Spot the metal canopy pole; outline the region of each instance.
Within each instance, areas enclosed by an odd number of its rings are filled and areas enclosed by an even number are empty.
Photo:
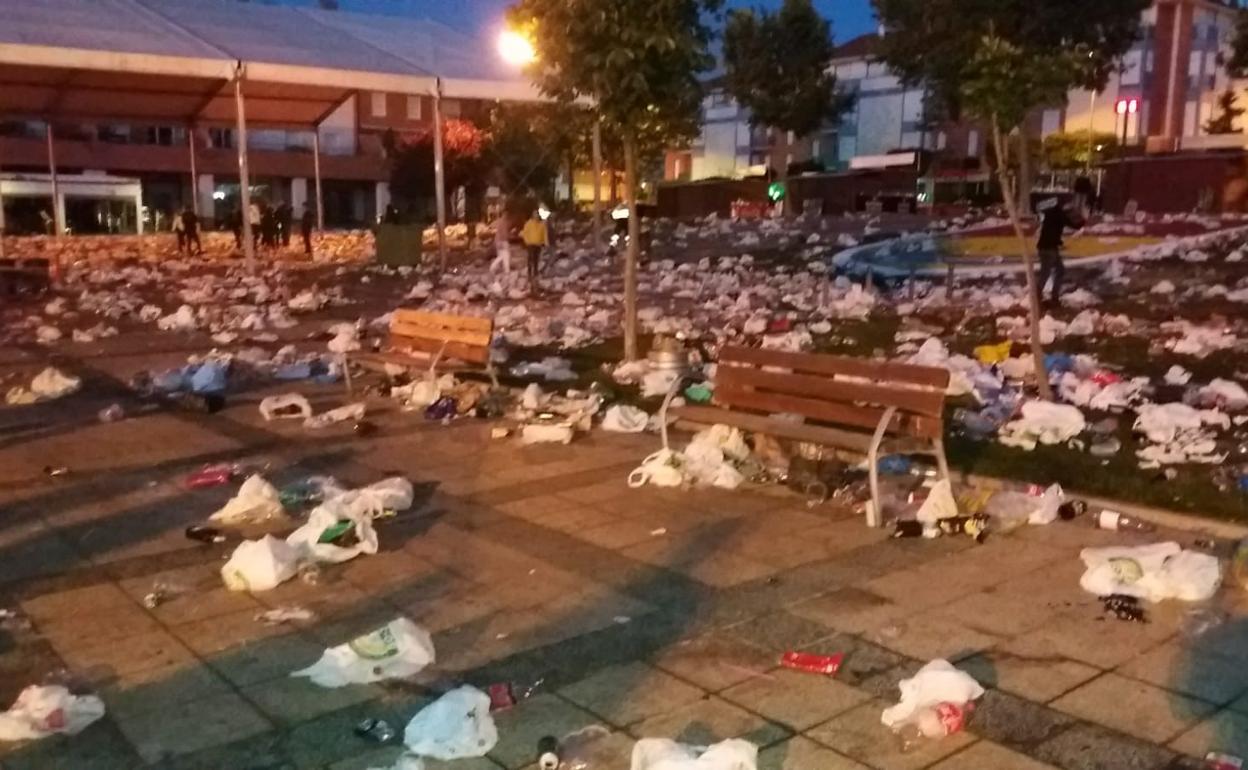
[[[54,227],[56,237],[60,237],[65,232],[64,210],[61,204],[61,200],[55,154],[52,122],[49,119],[46,123],[46,134],[48,162],[50,173]]]
[[[198,218],[200,214],[200,204],[198,194],[198,183],[197,162],[195,140],[195,127],[192,125],[187,128],[189,160],[190,158],[191,193],[192,211]]]
[[[248,160],[245,108],[242,83],[246,71],[241,60],[236,67],[234,86],[236,107],[238,160],[240,189],[241,218],[243,247],[248,272],[255,272],[255,247],[250,216],[251,199]]]
[[[445,233],[446,225],[445,176],[441,99],[442,95],[442,85],[440,77],[436,82],[435,92],[433,98],[435,197],[436,204],[438,249],[440,269],[445,270],[447,263],[447,249]]]
[[[593,205],[593,236],[595,252],[601,257],[604,247],[602,229],[602,195],[601,184],[602,164],[601,121],[596,120],[593,127],[592,138]]]
[[[318,233],[323,232],[324,228],[324,213],[322,189],[322,183],[320,163],[320,149],[319,126],[317,126],[313,136],[314,170],[314,184],[316,219]]]

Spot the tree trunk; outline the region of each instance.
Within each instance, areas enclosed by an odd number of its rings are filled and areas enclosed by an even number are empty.
[[[1023,254],[1028,298],[1031,347],[1040,398],[1049,401],[1054,400],[1044,360],[1045,356],[1040,337],[1040,295],[1035,272],[1034,257],[1030,243],[1024,233],[1015,195],[1015,190],[1008,173],[1008,149],[997,118],[994,114],[992,118],[992,133],[997,156],[997,168],[1004,203]]]
[[[1025,120],[1019,128],[1019,168],[1018,203],[1017,208],[1020,216],[1030,215],[1031,211],[1031,191],[1033,184],[1033,172],[1030,141]]]
[[[637,330],[637,281],[640,245],[640,222],[637,207],[637,167],[636,146],[632,136],[624,138],[625,169],[624,192],[629,215],[628,220],[628,241],[626,251],[624,270],[624,357],[626,361],[634,361],[638,359]]]
[[[567,155],[567,169],[568,201],[572,210],[575,211],[576,198],[575,179],[575,168],[574,155],[570,149]]]
[[[608,169],[610,176],[610,198],[609,205],[613,207],[616,205],[619,200],[618,187],[618,176],[616,168],[612,165]]]

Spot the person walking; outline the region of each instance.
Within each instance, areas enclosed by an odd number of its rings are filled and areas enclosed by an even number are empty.
[[[312,233],[315,226],[315,216],[311,207],[305,204],[303,208],[300,220],[301,232],[305,254],[309,257],[313,256],[312,243]]]
[[[182,224],[183,236],[185,240],[188,254],[203,255],[202,244],[200,238],[200,225],[198,215],[188,206],[177,219]]]
[[[1066,229],[1077,229],[1083,225],[1082,220],[1068,213],[1067,207],[1055,197],[1041,203],[1037,208],[1043,213],[1037,245],[1037,250],[1040,262],[1036,291],[1042,298],[1045,285],[1052,276],[1051,305],[1059,305],[1065,268],[1061,252],[1063,234]]]
[[[180,214],[175,214],[172,218],[171,228],[176,236],[178,254],[182,254],[187,245],[187,239],[184,219]]]
[[[275,214],[276,224],[279,233],[280,243],[283,248],[289,248],[292,235],[291,231],[293,212],[291,207],[288,203],[284,202],[277,207]]]
[[[494,273],[501,272],[505,275],[510,275],[511,269],[511,246],[510,242],[511,234],[510,221],[507,213],[504,209],[495,222],[495,246],[496,256],[489,266],[489,272]]]
[[[527,249],[527,271],[530,288],[536,288],[540,271],[540,262],[543,249],[549,244],[548,232],[546,223],[541,219],[539,212],[535,209],[531,214],[521,231],[521,237]]]

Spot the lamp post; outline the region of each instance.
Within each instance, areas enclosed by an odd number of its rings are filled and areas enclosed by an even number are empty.
[[[1138,113],[1139,103],[1138,99],[1133,98],[1129,99],[1120,99],[1116,102],[1115,109],[1116,113],[1122,117],[1121,141],[1118,154],[1123,173],[1123,199],[1124,211],[1127,203],[1130,198],[1130,170],[1125,161],[1125,153],[1130,116]]]

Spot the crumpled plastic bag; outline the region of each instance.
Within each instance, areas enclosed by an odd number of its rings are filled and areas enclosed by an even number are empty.
[[[297,571],[298,556],[295,550],[285,542],[266,534],[261,540],[241,542],[221,570],[222,577],[227,588],[232,591],[258,592],[271,590],[295,575]]]
[[[648,397],[665,396],[674,386],[681,376],[681,371],[669,369],[648,371],[641,379],[641,396]]]
[[[366,405],[362,401],[333,409],[318,415],[308,417],[303,425],[308,428],[317,429],[345,421],[357,421],[365,417]]]
[[[1059,444],[1075,437],[1086,428],[1086,419],[1081,411],[1075,406],[1032,399],[1021,406],[1021,418],[1007,423],[1000,432],[999,439],[1002,444],[1030,450],[1035,448],[1037,442],[1047,445]]]
[[[350,560],[361,554],[375,554],[378,549],[378,538],[370,516],[355,509],[342,495],[325,501],[309,514],[307,522],[290,534],[286,541],[296,552],[300,558],[324,562],[339,563]],[[348,545],[340,545],[332,542],[349,530],[353,532],[354,542]]]
[[[942,519],[956,517],[959,513],[957,503],[952,491],[951,482],[947,479],[941,479],[931,489],[916,514],[916,519],[921,522],[933,524]]]
[[[970,675],[956,668],[945,659],[936,659],[926,664],[911,678],[903,680],[898,684],[901,695],[899,703],[882,711],[881,721],[885,726],[896,728],[910,720],[920,710],[943,703],[950,703],[960,705],[976,700],[984,694],[984,688]]]
[[[313,410],[306,397],[297,393],[289,393],[280,395],[266,397],[260,402],[259,410],[264,420],[269,421],[276,419],[299,419],[310,420],[313,415]]]
[[[630,488],[639,488],[648,484],[660,487],[678,487],[684,483],[684,475],[682,469],[684,458],[680,453],[669,449],[662,449],[647,457],[638,468],[634,469],[628,476],[627,483]]]
[[[39,739],[54,734],[76,735],[105,714],[105,706],[101,699],[94,695],[73,695],[67,688],[57,685],[30,685],[22,690],[9,710],[0,714],[0,741],[17,741]]]
[[[320,658],[311,666],[291,673],[291,677],[305,677],[322,687],[337,688],[352,684],[365,684],[390,679],[413,676],[435,661],[434,644],[428,631],[406,618],[397,618],[384,626],[337,646],[325,650]]]
[[[1058,510],[1064,501],[1064,492],[1060,484],[1055,483],[1047,488],[1039,498],[1032,498],[1035,502],[1035,507],[1028,516],[1028,523],[1034,525],[1047,525],[1058,519]]]
[[[534,423],[523,426],[520,436],[521,444],[528,445],[543,443],[553,443],[570,444],[574,436],[574,429],[571,424],[563,423]]]
[[[1134,430],[1144,433],[1151,441],[1164,444],[1174,441],[1180,432],[1202,428],[1203,421],[1200,411],[1180,402],[1161,404],[1146,404],[1137,409],[1137,418],[1134,424]]]
[[[448,692],[416,714],[407,725],[404,732],[404,743],[413,753],[445,761],[484,756],[498,743],[498,733],[490,711],[490,697],[474,687],[465,685]]]
[[[602,428],[607,431],[627,433],[640,433],[645,431],[649,423],[650,416],[643,410],[633,406],[622,404],[614,404],[606,410],[602,423]]]
[[[183,304],[172,314],[158,318],[157,325],[161,331],[194,331],[197,327],[194,310],[188,305]]]
[[[224,506],[209,517],[211,521],[231,525],[260,523],[270,519],[283,517],[284,512],[278,490],[259,474],[253,474],[243,482],[235,496],[228,501]]]
[[[742,739],[732,739],[723,741],[704,748],[691,746],[662,738],[644,738],[636,742],[631,757],[630,770],[757,770],[758,747],[749,741]]]
[[[344,507],[353,514],[373,518],[388,510],[393,511],[404,511],[412,506],[414,499],[414,487],[405,477],[396,476],[384,479],[367,486],[352,490],[344,490],[337,494],[326,495],[325,501],[332,500]]]
[[[214,361],[207,361],[198,366],[190,376],[190,387],[192,392],[202,394],[221,393],[225,391],[227,382],[227,373],[228,365],[222,362]]]
[[[1209,554],[1184,549],[1176,542],[1165,542],[1145,546],[1129,547],[1088,548],[1081,551],[1080,556],[1087,568],[1080,580],[1081,587],[1090,593],[1100,596],[1119,594],[1143,598],[1155,603],[1170,598],[1193,602],[1205,601],[1213,596],[1221,582],[1221,568],[1217,558]]]
[[[81,379],[65,374],[54,367],[47,367],[32,379],[30,390],[39,400],[50,400],[57,399],[76,392],[81,388]]]

